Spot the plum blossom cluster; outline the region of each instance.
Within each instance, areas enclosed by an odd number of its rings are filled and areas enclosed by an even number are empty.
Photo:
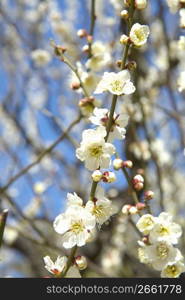
[[[63,247],[67,249],[72,248],[75,246],[81,247],[92,240],[94,236],[96,229],[96,225],[100,226],[108,220],[112,215],[116,213],[111,201],[107,198],[106,198],[104,190],[99,186],[96,191],[94,199],[91,201],[90,199],[85,205],[82,200],[75,192],[74,194],[68,193],[67,196],[67,208],[65,212],[56,217],[53,225],[56,232],[62,236],[61,241]]]
[[[136,225],[138,229],[144,236],[143,240],[138,242],[139,246],[138,253],[139,258],[142,263],[147,264],[152,267],[156,270],[161,271],[161,277],[171,278],[175,278],[179,277],[181,273],[185,271],[184,259],[179,249],[173,246],[178,243],[179,238],[182,234],[182,230],[180,226],[172,220],[172,216],[165,212],[162,212],[158,217],[154,217],[154,216],[150,214],[146,214],[141,217],[138,221]]]

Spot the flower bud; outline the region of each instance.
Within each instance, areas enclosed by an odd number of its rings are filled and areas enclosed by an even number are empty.
[[[148,236],[146,236],[142,238],[142,241],[144,244],[148,244],[149,241]]]
[[[131,61],[126,64],[126,68],[130,71],[134,71],[137,67],[137,63],[135,61]]]
[[[103,178],[102,179],[104,182],[111,183],[116,181],[116,176],[114,172],[104,172],[103,174]]]
[[[87,265],[87,261],[85,257],[83,256],[78,256],[75,258],[75,262],[79,269],[79,270],[83,270],[86,269]]]
[[[73,90],[76,90],[80,88],[80,82],[72,82],[71,87]]]
[[[94,97],[88,97],[84,98],[80,100],[78,105],[81,107],[88,105],[91,103],[93,103],[95,99]]]
[[[120,69],[122,62],[121,60],[117,60],[116,63],[116,64]]]
[[[97,170],[96,170],[91,174],[93,175],[91,175],[94,182],[99,182],[102,178],[103,175],[102,175],[101,171]]]
[[[124,34],[122,35],[121,35],[120,39],[120,43],[124,45],[128,43],[129,39],[130,38],[126,35]]]
[[[147,0],[135,0],[135,5],[136,9],[141,10],[146,8],[147,6]]]
[[[89,51],[89,45],[84,45],[82,49],[82,50],[84,53],[88,53]]]
[[[93,36],[92,35],[88,35],[87,37],[87,41],[90,43],[92,43],[93,39]]]
[[[117,158],[118,159],[114,159],[113,162],[113,166],[115,170],[118,170],[123,167],[123,161],[121,159]]]
[[[134,184],[134,188],[137,192],[138,191],[142,190],[144,186],[142,182],[137,182],[139,183]]]
[[[123,167],[130,168],[134,167],[133,166],[133,165],[132,161],[128,160],[127,161],[123,161]]]
[[[146,191],[144,194],[144,198],[145,200],[149,200],[153,199],[154,195],[154,192],[152,191]]]
[[[131,2],[131,0],[124,0],[124,2],[125,6],[129,7]]]
[[[137,174],[138,175],[134,176],[133,180],[133,184],[136,184],[142,182],[140,183],[144,183],[144,179],[141,175]]]
[[[54,52],[56,56],[60,56],[66,52],[67,48],[63,46],[58,45],[54,45]]]
[[[128,11],[126,10],[122,10],[120,14],[121,18],[126,19],[128,19],[129,15]]]
[[[77,31],[77,35],[79,38],[83,38],[87,36],[87,31],[84,29],[80,29]]]
[[[122,212],[124,215],[128,215],[129,213],[129,211],[131,207],[131,205],[127,204],[128,205],[124,205],[122,208]]]
[[[134,206],[130,206],[132,207],[129,209],[129,214],[134,215],[138,213],[138,209]]]
[[[146,208],[146,205],[143,203],[140,202],[136,204],[136,208],[139,210],[142,210]]]

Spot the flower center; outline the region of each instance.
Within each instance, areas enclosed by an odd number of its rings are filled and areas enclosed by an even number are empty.
[[[83,232],[84,228],[84,225],[82,221],[80,220],[81,221],[74,222],[71,226],[71,231],[76,234],[80,234],[78,233]]]
[[[169,250],[165,244],[160,244],[157,248],[157,256],[161,259],[166,259],[168,257],[169,251]]]
[[[135,34],[138,40],[142,41],[144,39],[144,35],[142,31],[143,30],[137,30],[136,29]]]
[[[61,272],[57,269],[55,268],[51,270],[52,273],[56,275],[59,275]]]
[[[146,227],[150,226],[154,224],[153,220],[150,218],[146,219],[146,221],[144,223],[144,227]]]
[[[170,265],[172,266],[168,266],[166,270],[167,274],[172,274],[173,276],[177,276],[178,275],[178,271],[176,266],[174,265]]]
[[[93,209],[93,213],[92,211],[93,215],[95,215],[96,217],[100,217],[105,216],[105,211],[104,213],[103,206],[101,205],[95,205]]]
[[[123,87],[123,83],[121,81],[117,80],[116,80],[111,83],[111,87],[113,92],[119,92],[120,93],[122,91]]]
[[[168,228],[163,226],[164,225],[160,225],[159,232],[160,235],[163,236],[170,234],[169,233],[169,232]]]
[[[91,156],[98,157],[99,157],[103,154],[103,150],[101,145],[94,145],[90,147],[89,151]]]

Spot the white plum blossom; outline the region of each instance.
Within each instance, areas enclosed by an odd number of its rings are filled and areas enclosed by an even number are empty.
[[[185,89],[185,71],[181,72],[177,80],[178,90],[179,92],[183,92]]]
[[[91,45],[91,49],[92,57],[88,59],[86,63],[86,67],[94,71],[99,71],[103,68],[109,63],[111,62],[111,57],[108,45],[103,44],[101,41],[97,41]]]
[[[155,270],[162,270],[167,263],[176,261],[178,257],[178,252],[179,250],[169,243],[165,241],[161,241],[151,245],[148,245],[142,248],[144,252],[144,254],[148,261],[147,263],[150,263]]]
[[[164,278],[175,278],[179,277],[181,273],[185,272],[185,266],[183,262],[179,261],[175,262],[172,262],[167,264],[164,268],[161,273],[161,277]]]
[[[46,256],[42,259],[44,259],[45,267],[49,272],[55,275],[58,275],[65,271],[65,270],[67,266],[67,258],[66,256],[60,257],[59,255],[54,263],[49,256]]]
[[[75,193],[71,194],[73,193],[67,193],[67,206],[69,207],[74,205],[81,206],[83,205],[83,200]]]
[[[113,206],[111,201],[105,197],[105,193],[103,189],[100,187],[98,187],[95,194],[95,199],[94,197],[93,201],[88,201],[86,204],[86,210],[90,212],[95,217],[97,224],[101,225],[107,221],[112,215],[116,213],[115,209]]]
[[[126,130],[124,127],[127,126],[129,117],[127,114],[122,114],[124,113],[118,114],[114,113],[112,125],[109,135],[108,141],[112,141],[115,139],[123,139],[125,138]],[[100,126],[104,126],[106,127],[109,120],[109,113],[108,109],[105,109],[95,108],[93,112],[93,115],[88,119],[94,124]]]
[[[181,0],[166,0],[167,4],[170,9],[170,10],[172,13],[176,13],[178,11],[179,5],[179,1]]]
[[[181,9],[180,10],[179,12],[180,16],[180,26],[181,28],[185,28],[185,8]]]
[[[56,232],[62,235],[62,240],[61,240],[63,247],[67,249],[70,248],[74,247],[76,245],[80,247],[85,245],[89,237],[89,232],[94,229],[96,223],[95,218],[92,214],[87,211],[84,207],[77,206],[73,205],[75,206],[70,206],[65,212],[56,217],[56,218],[53,225]]]
[[[97,75],[96,74],[92,72],[88,72],[84,69],[83,65],[79,62],[77,62],[76,65],[78,71],[79,77],[80,75],[81,80],[85,87],[88,93],[91,94],[94,90],[97,84],[99,79]],[[80,82],[78,78],[74,72],[72,72],[70,78],[69,82],[72,87],[74,86],[72,85],[79,85],[79,87],[77,90],[78,93],[81,93],[82,91],[82,89],[80,87]]]
[[[173,222],[172,221],[172,217],[167,213],[164,212],[159,215],[159,216],[156,220],[156,221],[149,235],[149,240],[152,244],[153,243],[161,241],[165,241],[169,242],[173,244],[177,244],[178,242],[179,237],[182,235],[182,231],[181,226]]]
[[[47,65],[51,60],[51,56],[49,52],[45,50],[41,49],[37,49],[31,52],[31,57],[32,59],[38,67],[41,67]]]
[[[125,95],[131,94],[135,92],[135,88],[133,84],[130,80],[130,74],[128,70],[124,70],[117,73],[111,72],[105,72],[102,78],[98,84],[94,93],[96,94],[100,94],[106,91],[108,91],[113,94],[116,95],[120,95],[127,94]]]
[[[141,232],[145,235],[149,234],[149,233],[153,228],[156,222],[157,218],[154,217],[150,214],[146,214],[142,216],[138,221],[136,225],[140,232]]]
[[[111,154],[112,156],[115,152],[115,147],[110,143],[105,142],[106,133],[106,129],[102,126],[100,126],[95,129],[88,129],[83,132],[82,137],[82,141],[79,148],[77,148],[76,153],[77,158],[81,160],[81,161],[85,161],[85,167],[90,170],[95,170],[99,168],[108,168],[110,164],[111,160]]]
[[[141,9],[141,10],[146,8],[147,6],[147,0],[135,0],[135,4],[137,8],[137,9]]]
[[[150,31],[148,26],[146,25],[142,25],[138,23],[135,23],[132,27],[129,35],[130,39],[135,46],[140,47],[146,44],[148,36],[149,36]]]

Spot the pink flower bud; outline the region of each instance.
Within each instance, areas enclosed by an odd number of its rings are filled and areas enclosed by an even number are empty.
[[[83,38],[87,36],[87,31],[84,29],[80,29],[77,31],[77,35],[79,38]]]
[[[141,175],[137,174],[138,175],[135,175],[133,179],[133,183],[134,185],[138,183],[144,183],[144,179]]]
[[[127,161],[123,161],[123,167],[130,168],[134,167],[133,166],[133,165],[132,161],[128,160]]]
[[[80,83],[78,82],[74,82],[71,84],[71,88],[74,90],[76,90],[80,88]]]
[[[143,203],[140,202],[136,204],[136,206],[138,210],[142,210],[146,208],[146,205]]]
[[[149,200],[153,199],[154,195],[154,192],[152,191],[146,191],[144,194],[144,196],[145,200]]]
[[[137,182],[139,183],[134,184],[134,188],[137,192],[138,191],[142,190],[144,186],[142,182]]]

